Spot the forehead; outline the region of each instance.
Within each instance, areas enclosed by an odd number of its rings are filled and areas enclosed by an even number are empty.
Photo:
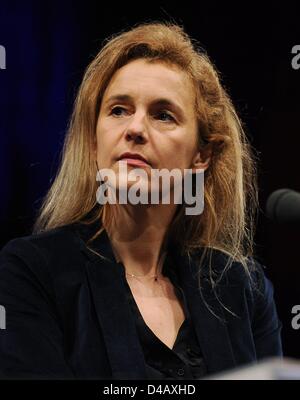
[[[175,66],[170,66],[158,61],[153,63],[143,59],[138,59],[127,64],[115,72],[104,94],[104,99],[117,94],[128,94],[137,99],[148,99],[150,101],[158,97],[170,98],[170,100],[176,101],[184,107],[194,104],[195,92],[191,81],[187,74]]]

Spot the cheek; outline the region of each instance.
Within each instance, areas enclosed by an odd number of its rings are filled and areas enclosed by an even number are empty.
[[[98,120],[97,127],[97,140],[102,143],[104,143],[108,145],[114,146],[114,142],[118,137],[120,133],[124,128],[124,122],[123,122],[119,120],[114,120],[102,118]]]
[[[170,166],[173,168],[178,168],[183,170],[185,168],[190,168],[191,161],[193,156],[194,146],[193,138],[188,135],[186,131],[180,131],[176,137],[170,142],[166,145],[163,157],[168,166]]]
[[[174,169],[178,169],[182,170],[185,168],[187,168],[187,164],[185,155],[184,151],[181,146],[173,146],[168,148],[168,150],[164,151],[161,156],[160,159],[161,160],[160,164],[160,168],[165,168],[169,170],[170,171]]]

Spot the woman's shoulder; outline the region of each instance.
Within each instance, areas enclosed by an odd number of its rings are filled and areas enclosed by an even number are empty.
[[[268,269],[260,260],[252,256],[245,258],[244,262],[234,260],[230,255],[215,249],[210,255],[210,263],[206,260],[204,267],[206,269],[203,275],[205,282],[202,286],[206,288],[204,295],[208,298],[215,298],[231,310],[238,316],[242,309],[247,310],[253,323],[259,326],[263,325],[262,319],[268,320],[268,317],[277,327],[277,314],[274,299],[274,287],[266,272]]]
[[[76,227],[72,224],[66,225],[42,232],[12,239],[4,246],[0,252],[0,269],[6,268],[10,265],[10,268],[28,268],[32,271],[38,271],[50,269],[61,269],[66,265],[72,263],[72,261],[78,260],[81,254],[80,249],[80,239],[77,233]]]
[[[223,270],[220,281],[222,285],[232,289],[232,293],[235,292],[234,288],[236,288],[241,295],[243,292],[246,302],[257,310],[260,307],[270,306],[273,302],[274,287],[268,276],[269,275],[267,266],[254,256],[248,256],[242,261],[232,260],[228,263],[228,267]],[[224,255],[220,256],[223,260],[223,265],[226,265],[230,256]],[[230,290],[226,291],[230,293]]]
[[[209,249],[200,266],[200,276],[202,276],[204,285],[209,293],[215,291],[221,296],[230,297],[230,296],[239,298],[244,295],[246,300],[251,303],[258,303],[266,301],[271,301],[273,294],[273,285],[271,281],[268,277],[269,273],[269,268],[257,258],[253,256],[245,257],[243,261],[237,260],[230,255],[218,249]],[[199,260],[199,257],[195,257],[194,260]]]
[[[39,298],[38,293],[49,293],[49,298],[53,298],[55,290],[60,287],[60,282],[65,282],[66,276],[77,275],[79,280],[82,275],[83,267],[86,259],[81,251],[81,242],[74,225],[65,225],[48,231],[16,238],[11,240],[4,246],[0,252],[0,303],[5,304],[6,296],[10,296],[13,292],[16,296],[18,291],[26,294],[29,298],[34,295]]]
[[[32,254],[36,255],[38,253],[48,252],[52,248],[56,250],[62,247],[65,248],[65,246],[73,243],[75,239],[74,231],[74,227],[71,225],[65,225],[60,227],[59,227],[45,231],[24,236],[11,239],[4,245],[1,251],[1,255],[12,253],[20,256],[24,256]]]
[[[195,252],[194,253],[192,261],[200,266],[200,274],[203,276],[213,278],[219,282],[232,284],[240,282],[256,282],[261,281],[264,276],[267,268],[263,263],[253,256],[244,257],[243,260],[236,259],[234,256],[219,249],[215,248],[202,248]]]

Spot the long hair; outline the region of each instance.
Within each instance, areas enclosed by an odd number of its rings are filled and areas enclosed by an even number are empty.
[[[94,210],[97,210],[86,223],[97,219],[104,221],[105,206],[98,207],[96,199],[97,184],[96,179],[97,170],[92,153],[92,145],[95,141],[97,119],[103,95],[114,73],[120,68],[135,59],[146,59],[150,62],[161,62],[177,66],[189,76],[194,86],[196,95],[195,108],[198,121],[198,140],[201,153],[210,155],[210,164],[205,173],[204,210],[201,215],[190,216],[185,214],[182,204],[168,229],[168,235],[176,245],[180,246],[181,252],[190,255],[196,249],[217,249],[243,264],[247,270],[247,258],[253,254],[253,238],[257,205],[257,189],[254,157],[242,125],[228,94],[221,83],[220,75],[207,55],[197,42],[189,37],[180,26],[170,23],[155,22],[141,24],[108,39],[86,70],[76,98],[73,111],[63,147],[61,163],[54,181],[44,200],[34,227],[34,233],[81,221]],[[103,226],[97,234],[101,233]]]

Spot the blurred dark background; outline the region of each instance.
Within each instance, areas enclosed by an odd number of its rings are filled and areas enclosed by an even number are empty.
[[[204,47],[222,74],[224,84],[229,92],[246,127],[246,132],[259,157],[259,194],[261,207],[256,238],[256,258],[267,267],[266,274],[273,281],[278,311],[283,324],[283,342],[285,356],[300,358],[300,330],[293,330],[291,325],[293,305],[300,304],[300,263],[299,259],[300,237],[300,226],[288,224],[280,225],[269,220],[264,213],[267,196],[274,190],[280,188],[289,188],[300,191],[300,69],[292,69],[292,47],[300,44],[300,27],[297,9],[286,2],[264,8],[244,3],[230,7],[227,1],[223,6],[200,1],[182,4],[162,3],[158,5],[143,2],[135,6],[126,2],[121,6],[116,3],[93,1],[0,1],[0,44],[6,48],[6,69],[0,70],[0,174],[1,182],[0,215],[0,248],[11,238],[30,234],[35,215],[55,173],[74,98],[86,67],[98,51],[106,37],[140,22],[162,20],[177,22]]]

